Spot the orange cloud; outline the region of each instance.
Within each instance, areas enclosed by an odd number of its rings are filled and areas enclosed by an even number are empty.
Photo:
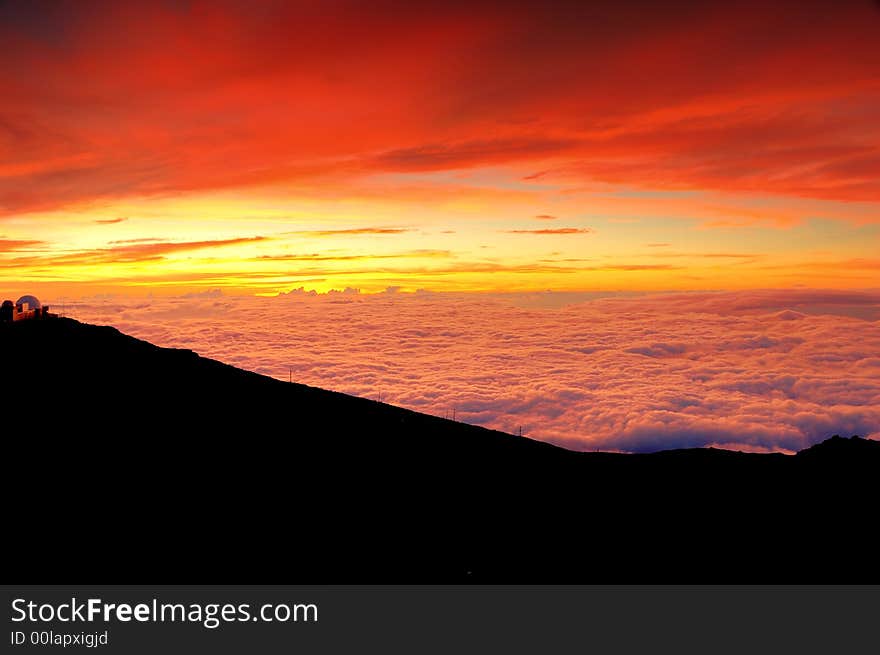
[[[314,236],[321,237],[347,235],[377,235],[400,234],[412,231],[408,228],[374,227],[364,227],[362,228],[330,229],[326,230],[306,230],[286,232],[286,234],[293,234],[305,236]]]
[[[384,254],[338,255],[301,254],[261,255],[256,259],[264,261],[366,261],[389,259],[436,258],[446,258],[454,256],[450,250],[420,249],[412,251]]]
[[[135,243],[69,253],[54,253],[36,257],[19,257],[3,262],[0,266],[7,267],[50,263],[63,265],[75,264],[82,265],[132,263],[162,259],[165,255],[178,252],[192,251],[265,241],[266,237],[256,237],[186,242],[171,242],[148,240],[144,242],[136,238]]]
[[[0,252],[11,252],[29,249],[38,246],[43,245],[44,242],[36,240],[19,240],[0,238]]]
[[[553,235],[576,234],[585,234],[595,232],[589,228],[576,228],[568,227],[566,228],[536,229],[529,229],[507,230],[506,232],[512,234]]]

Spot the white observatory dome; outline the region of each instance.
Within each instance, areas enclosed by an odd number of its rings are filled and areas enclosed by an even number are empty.
[[[42,307],[40,302],[35,296],[31,295],[25,295],[20,297],[16,303],[16,307],[27,303],[30,310],[36,310]]]

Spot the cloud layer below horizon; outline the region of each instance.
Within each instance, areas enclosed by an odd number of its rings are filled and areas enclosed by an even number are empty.
[[[350,291],[323,295],[298,292],[271,298],[227,296],[217,292],[182,297],[89,299],[67,305],[67,314],[87,322],[111,324],[127,333],[163,346],[187,348],[239,367],[298,382],[372,398],[441,416],[455,412],[459,420],[525,435],[581,450],[608,449],[647,451],[679,447],[718,446],[751,450],[796,451],[835,434],[880,437],[880,293],[800,290],[599,297],[582,294],[479,294],[393,293],[363,295]]]

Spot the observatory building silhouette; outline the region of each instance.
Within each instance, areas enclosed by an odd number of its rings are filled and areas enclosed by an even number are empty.
[[[4,300],[0,309],[0,321],[5,322],[10,322],[22,320],[45,318],[52,316],[49,312],[49,306],[43,306],[35,296],[31,295],[24,295],[14,303],[10,300]]]

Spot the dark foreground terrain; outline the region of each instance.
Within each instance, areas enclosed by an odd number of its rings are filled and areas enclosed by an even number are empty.
[[[876,540],[880,442],[833,438],[794,456],[746,454],[707,449],[632,455],[571,452],[543,443],[424,415],[383,404],[252,374],[185,351],[159,348],[115,331],[60,318],[0,325],[0,360],[3,366],[4,524],[7,570],[16,582],[237,583],[561,582],[566,583],[880,583]]]

